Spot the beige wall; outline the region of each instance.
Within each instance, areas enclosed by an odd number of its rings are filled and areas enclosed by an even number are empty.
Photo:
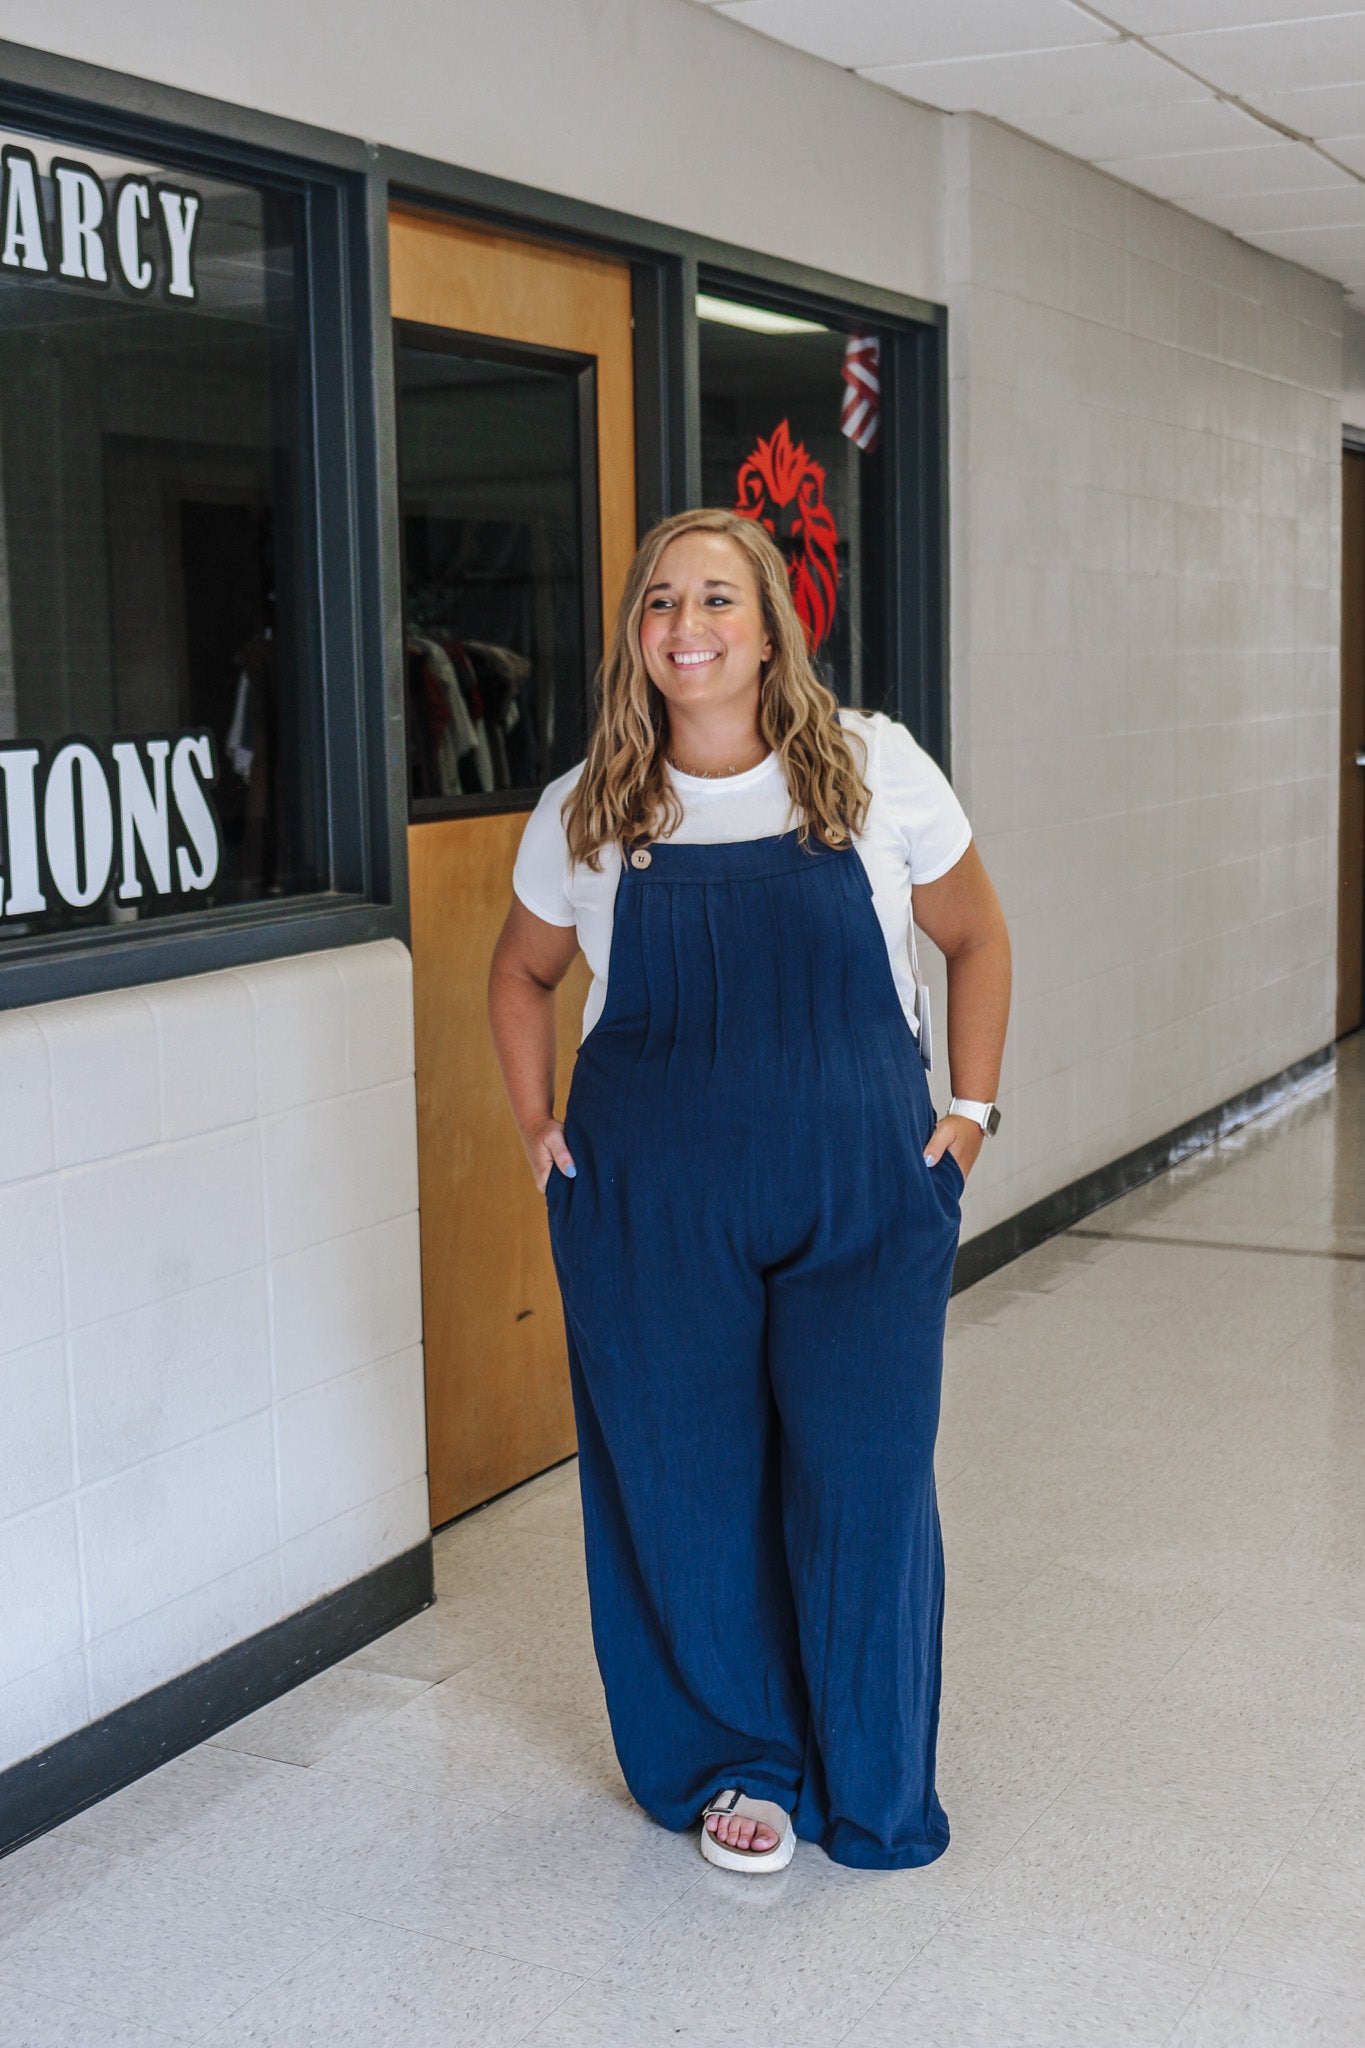
[[[1336,287],[991,123],[969,117],[950,123],[947,249],[951,334],[954,773],[1012,922],[1018,983],[1003,1093],[1010,1116],[969,1195],[970,1228],[1008,1214],[1329,1042],[1334,1001],[1335,735],[1338,673],[1341,296]]]
[[[0,0],[0,37],[537,186],[928,298],[940,299],[940,117],[680,0],[331,0],[238,0],[231,7],[152,0],[119,9],[102,0]]]

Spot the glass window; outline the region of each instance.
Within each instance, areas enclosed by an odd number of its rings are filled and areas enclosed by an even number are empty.
[[[818,667],[842,702],[861,708],[897,709],[888,613],[886,440],[883,419],[883,342],[874,328],[853,330],[706,291],[696,299],[699,319],[703,500],[758,518],[772,533],[788,560],[793,592]]]
[[[316,612],[303,275],[304,206],[300,196],[9,133],[0,137],[0,941],[325,888],[321,725],[312,621]]]
[[[404,568],[409,789],[414,814],[505,802],[506,793],[532,792],[582,758],[589,654],[584,629],[584,531],[595,530],[596,510],[586,517],[582,451],[594,436],[581,414],[591,399],[591,372],[579,358],[518,350],[498,351],[498,344],[403,327],[397,345],[397,375]]]

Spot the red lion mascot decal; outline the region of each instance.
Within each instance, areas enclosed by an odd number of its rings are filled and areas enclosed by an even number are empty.
[[[775,540],[787,562],[794,600],[812,654],[827,637],[834,621],[838,579],[836,522],[824,498],[825,471],[800,442],[792,442],[788,420],[782,419],[769,439],[760,438],[738,471],[736,513],[759,521]]]

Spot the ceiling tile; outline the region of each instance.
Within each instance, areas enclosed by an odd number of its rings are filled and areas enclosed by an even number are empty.
[[[1340,226],[1365,226],[1365,184],[1354,183],[1330,188],[1199,198],[1198,209],[1203,216],[1240,235],[1313,227]]]
[[[1103,169],[1160,196],[1197,205],[1200,198],[1354,184],[1348,172],[1338,171],[1308,146],[1285,141],[1249,148],[1103,160]]]
[[[1143,36],[1211,29],[1218,30],[1271,22],[1301,21],[1316,17],[1328,17],[1360,12],[1359,0],[1105,0],[1100,11],[1126,29]]]
[[[1200,99],[1181,100],[1167,105],[1138,104],[1113,106],[1065,116],[1035,116],[1019,123],[1033,135],[1059,149],[1088,160],[1117,155],[1155,155],[1173,152],[1252,146],[1271,139],[1267,130],[1249,115],[1210,95]]]
[[[845,67],[858,68],[1045,49],[1111,40],[1114,32],[1065,0],[954,0],[950,7],[938,0],[826,0],[721,0],[715,11],[767,35]]]
[[[1355,81],[1343,84],[1291,92],[1248,93],[1244,95],[1248,104],[1303,136],[1325,141],[1337,136],[1365,133],[1365,82]]]
[[[1248,232],[1242,237],[1260,247],[1331,276],[1355,282],[1365,276],[1365,227],[1337,227]]]
[[[868,67],[862,74],[908,96],[951,111],[974,110],[1013,123],[1035,116],[1071,114],[1113,103],[1163,103],[1204,96],[1204,89],[1136,43],[1114,41],[1053,51],[886,67]]]
[[[1290,90],[1365,80],[1365,10],[1349,15],[1216,31],[1177,34],[1155,38],[1153,44],[1220,90],[1241,94]]]
[[[1323,145],[1328,154],[1354,172],[1365,176],[1365,134],[1354,136],[1338,137]]]

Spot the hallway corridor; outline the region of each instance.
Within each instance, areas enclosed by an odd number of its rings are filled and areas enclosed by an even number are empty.
[[[170,2042],[373,2048],[702,2048],[739,2041],[757,2048],[1360,2048],[1365,2018],[1365,1036],[1355,1035],[1331,1076],[953,1300],[937,1468],[949,1580],[939,1784],[954,1840],[930,1869],[873,1876],[835,1867],[807,1843],[779,1878],[728,1877],[638,1814],[619,1783],[589,1641],[575,1472],[564,1466],[451,1528],[437,1540],[438,1605],[359,1654],[0,1864],[0,2036],[5,2048],[162,2048]]]

